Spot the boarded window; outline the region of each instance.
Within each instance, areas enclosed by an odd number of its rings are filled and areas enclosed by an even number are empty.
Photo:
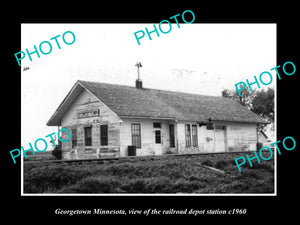
[[[84,128],[85,140],[85,146],[92,146],[92,127],[86,127]]]
[[[161,131],[159,130],[155,130],[155,142],[156,144],[161,143]]]
[[[100,140],[101,146],[107,146],[108,144],[108,125],[101,125],[100,128]]]
[[[137,147],[135,148],[141,148],[141,135],[140,124],[133,124],[131,125],[132,139],[132,145],[135,146]]]
[[[76,147],[77,145],[77,128],[73,128],[72,130],[71,128],[71,132],[72,144],[72,148]]]
[[[175,135],[174,128],[174,124],[170,124],[169,127],[170,141],[170,147],[175,147]]]
[[[191,147],[191,135],[190,124],[185,124],[185,137],[186,147]]]
[[[198,147],[198,142],[197,129],[197,125],[192,125],[192,146],[194,147]]]

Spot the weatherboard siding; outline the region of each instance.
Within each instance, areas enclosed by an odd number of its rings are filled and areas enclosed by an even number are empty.
[[[120,156],[120,124],[119,119],[109,108],[93,95],[86,91],[84,89],[62,118],[61,125],[66,128],[70,131],[75,128],[77,129],[77,146],[72,148],[72,141],[62,143],[63,159],[85,159],[107,157],[116,157]],[[101,146],[100,141],[100,125],[105,125],[106,123],[108,126],[108,146]],[[90,126],[92,129],[92,146],[85,146],[84,128]],[[81,118],[79,116],[80,112],[82,116],[82,114],[92,112],[96,110],[100,110],[99,116],[90,116],[86,114],[88,116]]]
[[[178,128],[178,151],[180,154],[199,153],[212,153],[216,152],[239,151],[252,151],[256,150],[257,137],[256,124],[241,123],[227,122],[213,124],[215,125],[226,126],[225,130],[208,130],[205,125],[203,126],[197,126],[198,140],[198,147],[187,147],[185,139],[185,124],[198,124],[195,122],[179,122],[177,126]]]
[[[141,148],[136,148],[136,156],[153,155],[160,155],[168,153],[176,153],[176,148],[170,148],[169,127],[169,122],[161,120],[143,119],[126,119],[122,118],[122,122],[120,128],[120,138],[121,142],[120,151],[120,156],[124,157],[128,155],[128,146],[132,146],[132,139],[131,124],[140,124],[141,134]],[[155,133],[154,133],[156,129],[161,131],[161,144],[155,144]],[[153,122],[161,122],[162,125],[160,129],[158,128],[153,128]],[[176,141],[176,135],[175,138]],[[161,151],[158,150],[161,149]]]
[[[240,123],[231,123],[227,125],[227,135],[228,151],[252,151],[256,150],[257,136],[257,128],[256,124]]]
[[[76,99],[61,119],[61,126],[71,130],[77,128],[77,145],[72,148],[72,140],[62,144],[63,159],[85,159],[109,157],[128,157],[128,146],[132,146],[132,137],[131,124],[136,123],[141,124],[141,148],[136,149],[136,156],[169,154],[176,153],[183,154],[234,151],[243,151],[256,150],[257,134],[256,127],[256,123],[249,123],[227,122],[216,124],[226,126],[226,130],[208,130],[205,125],[199,126],[198,121],[189,121],[191,122],[159,119],[141,118],[134,118],[130,119],[117,116],[111,109],[95,96],[86,90],[83,90]],[[197,146],[187,147],[185,137],[185,124],[197,125]],[[100,125],[108,124],[108,146],[101,146],[100,139]],[[84,128],[90,126],[92,130],[92,146],[85,146],[85,139]],[[161,133],[161,144],[155,144],[155,130],[158,129],[153,127],[154,122],[161,122],[162,125],[160,129]],[[170,143],[169,125],[174,123],[175,131],[175,147],[171,148]]]
[[[113,113],[111,109],[110,109],[96,97],[88,92],[88,91],[83,90],[81,93],[66,113],[62,118],[61,122],[61,126],[68,126],[78,124],[82,124],[98,122],[106,123],[119,121],[119,118]],[[100,109],[100,116],[98,117],[90,117],[78,119],[77,117],[77,113],[83,112],[87,110],[92,110],[95,109]]]
[[[213,130],[208,130],[205,125],[199,126],[197,122],[180,122],[182,123],[178,123],[178,142],[179,150],[178,148],[179,153],[183,154],[198,153],[206,153],[221,152],[225,152],[227,148],[226,147],[226,137],[225,135],[225,139],[220,140],[216,138],[215,131]],[[186,124],[195,125],[197,125],[197,138],[198,146],[194,146],[188,147],[186,146],[185,133],[185,126]],[[225,142],[222,145],[216,142]],[[218,146],[224,146],[224,148],[218,148]]]
[[[203,152],[203,147],[201,150],[201,143],[199,146],[199,125],[196,124],[198,123],[186,122],[179,122],[177,125],[178,143],[178,152],[181,154],[198,153],[202,152],[200,151],[202,150]],[[198,147],[186,147],[185,134],[185,124],[190,124],[191,126],[194,124],[198,125],[197,126],[198,140]],[[192,141],[191,139],[191,143],[192,145]]]

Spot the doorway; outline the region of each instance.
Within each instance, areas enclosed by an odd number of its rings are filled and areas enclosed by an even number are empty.
[[[161,130],[159,129],[154,129],[154,149],[155,155],[162,155],[163,153],[163,148],[162,143],[163,145],[162,141]]]
[[[215,152],[225,152],[226,150],[226,126],[220,125],[215,125]]]

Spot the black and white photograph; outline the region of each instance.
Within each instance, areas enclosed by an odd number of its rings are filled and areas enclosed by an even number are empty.
[[[3,219],[23,218],[28,223],[92,222],[97,223],[132,222],[141,219],[143,223],[153,220],[162,222],[161,217],[171,224],[172,219],[186,223],[193,219],[197,223],[214,223],[215,219],[224,223],[241,222],[271,223],[282,218],[296,218],[298,209],[296,205],[298,164],[297,139],[297,72],[296,43],[297,33],[295,5],[288,2],[275,3],[268,5],[242,2],[235,4],[229,2],[180,6],[175,3],[163,5],[150,2],[104,4],[100,2],[66,2],[67,8],[61,3],[41,3],[34,6],[29,2],[5,8],[4,31],[4,47],[3,94],[2,102],[4,143],[2,159],[4,206]]]
[[[32,61],[27,56],[21,60],[22,76],[22,142],[25,150],[30,148],[28,143],[32,143],[35,153],[27,151],[23,158],[23,194],[171,194],[175,195],[204,194],[276,194],[275,183],[276,166],[273,155],[274,149],[270,144],[276,140],[274,119],[275,113],[276,80],[266,74],[258,77],[263,71],[275,72],[269,69],[276,67],[276,24],[186,24],[182,21],[179,27],[174,23],[166,23],[161,26],[150,24],[22,24],[22,49],[28,48]],[[262,151],[263,159],[247,160],[246,153],[250,158],[255,157],[254,152],[263,146],[269,146],[268,150]],[[134,32],[139,30],[148,34],[151,39],[145,36],[138,45]],[[247,78],[251,84],[247,87],[236,89],[235,83],[245,82]],[[32,44],[43,42],[36,53]],[[52,53],[38,57],[38,50]],[[161,33],[159,29],[172,30],[167,34]],[[255,82],[255,76],[263,81]],[[34,104],[39,106],[32,111]]]

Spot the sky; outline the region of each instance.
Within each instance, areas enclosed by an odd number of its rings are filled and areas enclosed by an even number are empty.
[[[35,54],[31,55],[32,61],[26,56],[21,62],[21,145],[29,148],[29,142],[34,143],[37,138],[45,138],[49,134],[58,131],[57,127],[49,127],[45,125],[77,80],[83,80],[134,86],[137,78],[137,71],[136,62],[141,62],[140,74],[143,82],[143,87],[213,96],[221,96],[221,92],[224,88],[233,90],[235,84],[246,79],[254,80],[253,75],[257,76],[264,71],[268,71],[275,75],[270,69],[276,66],[276,24],[185,24],[181,22],[179,28],[172,22],[172,30],[166,34],[159,32],[159,38],[155,32],[151,34],[152,41],[146,36],[140,40],[141,46],[137,42],[133,33],[146,28],[151,31],[153,24],[43,24],[21,24],[21,51],[34,51],[34,45],[38,48],[41,42],[48,41],[52,44],[52,52],[46,56],[40,53],[40,58]],[[74,44],[68,45],[63,42],[62,35],[67,31],[72,31],[76,38]],[[49,39],[58,35],[57,39],[61,48],[59,50],[54,40]],[[71,42],[73,37],[69,34],[65,34],[66,41]],[[277,79],[273,79],[273,83],[262,88],[274,87]],[[42,44],[45,53],[49,50],[47,44]],[[24,70],[25,66],[30,69]]]

